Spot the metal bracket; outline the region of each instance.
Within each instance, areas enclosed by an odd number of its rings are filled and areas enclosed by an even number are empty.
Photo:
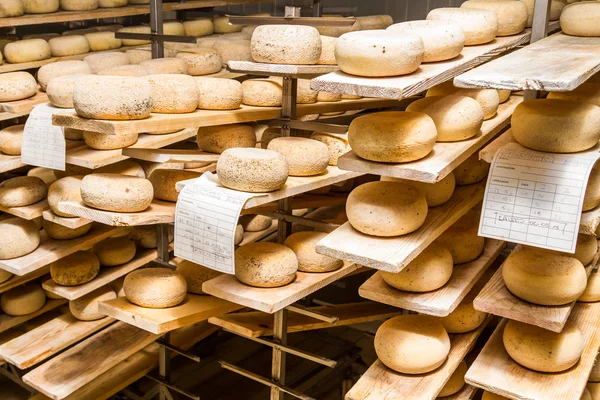
[[[191,360],[196,362],[200,362],[201,358],[191,353],[177,347],[165,342],[164,339],[160,339],[155,342],[169,350],[179,354]]]
[[[172,384],[160,377],[155,376],[149,373],[146,377],[158,383],[160,388],[166,388],[170,389],[187,397],[194,400],[201,400],[200,397],[186,390]],[[166,389],[165,391],[170,399],[174,399]]]
[[[328,323],[335,324],[339,321],[338,317],[326,315],[326,314],[311,310],[302,306],[295,304],[284,307],[289,311],[299,314],[305,315],[315,319],[323,321]]]
[[[286,126],[292,129],[299,129],[313,131],[330,133],[337,134],[346,134],[348,131],[348,125],[342,125],[323,123],[319,122],[307,121],[294,120],[285,118],[280,118],[269,121],[267,124],[270,127],[279,127]]]

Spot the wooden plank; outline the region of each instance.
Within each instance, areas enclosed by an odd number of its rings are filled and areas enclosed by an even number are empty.
[[[11,156],[3,154],[0,154],[0,173],[6,172],[25,166],[21,161],[21,156]]]
[[[60,225],[64,226],[71,229],[75,229],[94,222],[94,221],[79,217],[72,218],[74,217],[62,217],[55,214],[50,210],[43,210],[42,215],[43,219],[54,223]]]
[[[442,397],[439,399],[446,400],[469,400],[473,399],[478,389],[470,385],[466,384],[465,384],[461,390],[455,394],[450,396]]]
[[[6,314],[0,314],[0,332],[6,331],[34,318],[60,306],[67,303],[67,301],[63,299],[47,299],[45,305],[39,310],[33,313],[21,316],[10,316]]]
[[[153,309],[138,306],[130,302],[124,297],[98,303],[100,312],[143,330],[156,334],[163,334],[176,329],[202,321],[206,320],[211,317],[238,310],[243,307],[238,305],[212,296],[188,294],[186,300],[181,304],[177,306],[163,309]]]
[[[596,356],[600,347],[600,333],[597,328],[597,322],[600,318],[600,303],[578,303],[569,320],[578,327],[583,336],[584,346],[581,358],[575,366],[561,373],[541,373],[523,367],[511,359],[504,347],[502,337],[507,320],[503,320],[496,329],[469,369],[465,377],[466,382],[472,385],[511,399],[526,400],[537,399],[570,400],[579,399],[584,389]]]
[[[457,187],[451,199],[444,204],[436,207],[430,208],[424,224],[417,230],[407,235],[387,238],[367,235],[356,230],[347,222],[316,244],[316,249],[318,253],[377,269],[392,272],[399,272],[424,249],[455,222],[483,199],[484,185],[480,183],[472,185]]]
[[[38,327],[0,346],[0,357],[14,365],[20,369],[26,369],[45,360],[114,322],[112,318],[104,318],[94,321],[79,321],[68,312]]]
[[[126,148],[121,151],[123,155],[131,158],[154,162],[171,162],[175,163],[180,162],[217,162],[220,154],[213,153],[209,153],[198,150],[163,149]]]
[[[259,288],[246,285],[237,280],[235,276],[225,274],[203,283],[202,290],[206,293],[253,309],[271,314],[307,296],[354,271],[360,268],[361,265],[345,263],[343,267],[333,272],[321,273],[307,273],[298,271],[295,280],[287,285],[275,288]]]
[[[49,208],[47,200],[45,199],[38,202],[27,206],[17,207],[8,207],[0,206],[0,211],[5,212],[10,214],[24,219],[31,220],[42,216],[43,211]]]
[[[8,280],[0,284],[0,293],[2,293],[21,285],[28,282],[38,278],[47,274],[49,274],[50,269],[49,265],[22,276],[14,275]]]
[[[27,112],[14,113],[4,112],[0,112],[0,121],[5,121],[17,118],[28,115],[29,113],[29,111],[25,111]]]
[[[492,43],[476,46],[465,46],[459,57],[447,61],[432,63],[423,63],[417,71],[408,75],[393,77],[378,78],[360,77],[351,75],[338,71],[313,79],[311,87],[316,90],[352,94],[369,97],[399,99],[412,96],[455,77],[479,65],[508,50],[523,44],[529,43],[531,35],[530,29],[518,35],[503,37],[497,37]],[[518,64],[521,68],[525,64]]]
[[[340,68],[336,65],[294,65],[274,64],[260,63],[249,61],[228,61],[228,70],[235,72],[244,73],[250,75],[272,76],[281,75],[291,76],[306,75],[316,76],[338,71]]]
[[[524,99],[520,96],[512,96],[507,102],[501,104],[495,117],[484,122],[481,130],[481,134],[473,138],[458,142],[439,142],[435,143],[433,150],[427,157],[413,162],[405,163],[382,163],[366,160],[359,157],[351,151],[339,158],[338,165],[340,169],[372,174],[433,183],[443,179],[464,161],[492,139],[510,124],[512,114],[517,105]]]
[[[345,400],[391,400],[395,399],[412,400],[434,400],[443,387],[465,356],[472,348],[487,323],[488,319],[478,329],[467,333],[450,335],[451,347],[447,360],[437,369],[427,374],[411,375],[399,373],[388,368],[378,359],[358,381],[346,395]]]
[[[335,206],[340,205],[345,205],[347,200],[347,194],[341,193],[332,193],[324,195],[304,194],[294,197],[292,203],[292,208],[293,210]],[[247,214],[253,214],[267,212],[273,212],[278,210],[277,202],[272,202],[260,206],[242,210],[242,215]]]
[[[443,317],[449,315],[467,295],[495,259],[500,255],[506,244],[502,241],[487,239],[483,253],[480,257],[469,263],[455,265],[451,278],[441,289],[424,293],[416,293],[401,291],[390,286],[383,280],[380,271],[367,280],[359,289],[359,295],[364,298],[401,308],[425,314]]]
[[[0,102],[0,111],[3,112],[13,113],[14,114],[27,112],[28,114],[36,106],[43,103],[48,103],[49,101],[48,97],[45,92],[39,90],[36,94],[29,98],[10,102]]]
[[[289,312],[288,319],[287,332],[290,333],[322,329],[375,321],[390,318],[401,314],[401,310],[387,305],[373,302],[360,302],[327,306],[309,307],[310,310],[339,318],[338,322],[334,324],[315,319],[305,315]],[[209,322],[220,327],[244,336],[251,337],[269,336],[273,335],[273,328],[274,320],[272,315],[258,311],[253,312],[233,313],[210,318]]]

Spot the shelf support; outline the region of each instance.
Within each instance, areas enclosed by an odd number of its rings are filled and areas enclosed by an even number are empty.
[[[548,34],[548,28],[551,4],[552,0],[535,0],[531,37],[530,44],[545,38]],[[540,97],[540,92],[535,90],[525,90],[524,95],[524,100],[532,100]]]

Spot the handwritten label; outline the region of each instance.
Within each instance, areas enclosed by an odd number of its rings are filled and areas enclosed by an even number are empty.
[[[576,245],[586,186],[592,167],[600,156],[597,149],[588,152],[575,154],[555,154],[539,152],[526,149],[514,142],[501,148],[495,155],[487,182],[479,230],[480,236],[509,241],[552,250],[574,253]]]
[[[48,102],[37,106],[32,110],[25,124],[22,145],[22,163],[37,166],[64,171],[66,163],[66,142],[64,136],[64,128],[59,126],[52,125],[52,115],[56,113],[71,113],[72,109],[62,109],[51,106]]]

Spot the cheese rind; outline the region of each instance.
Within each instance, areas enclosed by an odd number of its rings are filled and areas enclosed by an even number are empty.
[[[130,261],[135,257],[136,251],[136,246],[132,240],[119,237],[117,238],[108,238],[94,245],[93,251],[99,259],[101,267],[111,267],[124,264]]]
[[[97,275],[100,269],[100,264],[96,255],[88,251],[79,251],[52,263],[50,267],[50,273],[54,282],[62,286],[77,286],[88,282],[94,279]]]
[[[329,152],[326,145],[316,140],[299,137],[281,137],[272,139],[266,149],[271,150],[281,153],[287,161],[289,170],[288,174],[291,176],[312,176],[320,174],[326,171],[329,163]]]
[[[212,35],[214,32],[214,26],[212,20],[205,18],[198,18],[192,20],[184,21],[183,24],[186,36],[191,36],[200,37]]]
[[[554,21],[559,20],[563,10],[567,5],[568,0],[550,0],[550,7],[549,20]],[[526,26],[531,27],[533,23],[533,18],[535,6],[535,0],[520,0],[526,4],[528,13],[528,17]]]
[[[54,57],[62,57],[82,54],[89,53],[90,49],[89,43],[85,36],[79,35],[71,35],[67,36],[64,36],[53,38],[48,41],[51,51],[51,55]]]
[[[23,15],[25,11],[23,4],[21,0],[5,0],[0,6],[0,18],[17,17]]]
[[[122,46],[122,40],[115,37],[115,32],[106,31],[104,32],[94,32],[86,34],[85,37],[88,41],[90,46],[90,51],[103,51],[117,49]]]
[[[463,360],[452,374],[450,378],[443,387],[441,391],[438,393],[438,397],[445,397],[453,395],[459,392],[463,388],[465,384],[465,380],[464,378],[467,372],[468,367],[465,361]]]
[[[252,126],[243,124],[231,124],[226,125],[207,127],[199,127],[197,135],[197,144],[200,149],[207,152],[216,153],[221,153],[230,148],[253,148],[256,144],[256,138]]]
[[[121,28],[116,31],[118,32],[122,32],[150,34],[151,30],[150,26],[141,25],[139,26],[130,26]],[[126,39],[122,39],[122,46],[139,46],[152,43],[148,40]],[[147,4],[149,3],[144,3]]]
[[[272,218],[261,215],[255,214],[246,214],[239,217],[238,222],[246,232],[257,232],[265,230],[272,226]]]
[[[281,106],[282,102],[283,90],[281,83],[271,79],[265,78],[261,78],[259,79],[253,79],[245,80],[242,84],[243,96],[242,103],[246,105],[266,107],[274,107]]]
[[[226,16],[214,17],[213,21],[214,27],[214,33],[226,33],[239,32],[243,29],[243,25],[233,25],[229,24],[229,17]]]
[[[528,17],[528,11],[527,7],[522,1],[506,0],[471,0],[463,3],[460,8],[471,9],[486,10],[493,11],[496,15],[498,19],[498,29],[497,36],[508,36],[521,33],[526,28]]]
[[[59,0],[21,0],[23,4],[25,13],[28,14],[41,14],[52,13],[56,12],[59,8]]]
[[[598,251],[598,239],[593,235],[579,234],[577,240],[576,249],[574,255],[581,263],[585,266],[592,262],[593,259]]]
[[[109,286],[105,286],[83,296],[75,300],[69,301],[69,309],[72,315],[77,319],[81,321],[92,321],[101,319],[106,317],[105,314],[98,312],[98,303],[102,301],[108,301],[117,298],[115,291]]]
[[[185,61],[177,58],[162,58],[158,59],[154,59],[140,62],[140,65],[146,69],[150,75],[165,74],[187,74],[188,70],[187,65]]]
[[[487,175],[489,170],[490,164],[482,160],[479,160],[479,156],[476,152],[455,168],[453,172],[457,185],[461,186],[476,183],[484,179]]]
[[[187,180],[199,177],[202,173],[191,171],[168,169],[158,169],[149,178],[149,179],[153,186],[154,190],[154,198],[165,201],[176,202],[179,194],[176,189],[176,183],[183,180]]]
[[[584,291],[577,300],[579,302],[596,302],[600,301],[600,274],[596,273],[591,273],[588,278],[586,287]],[[595,380],[596,379],[600,380],[600,377],[596,376]],[[596,372],[597,374],[600,372]]]
[[[45,90],[51,104],[56,107],[63,108],[74,108],[73,99],[73,92],[76,81],[84,77],[89,76],[88,74],[76,74],[74,75],[62,76],[51,79],[48,83]]]
[[[329,155],[329,165],[337,166],[339,157],[351,150],[349,143],[347,134],[332,134],[321,132],[314,132],[310,138],[324,143],[328,147]]]
[[[42,66],[38,71],[37,76],[38,82],[43,90],[45,91],[50,81],[55,78],[65,76],[69,76],[81,74],[92,74],[92,71],[89,65],[83,61],[75,60],[70,60],[66,61],[60,61]]]
[[[41,286],[37,283],[28,283],[26,284],[12,289],[3,293],[0,299],[0,305],[4,313],[11,316],[21,316],[33,313],[41,309],[45,305],[46,299],[45,293]]]
[[[4,58],[10,63],[22,63],[39,61],[51,58],[51,50],[48,42],[42,39],[26,39],[28,40],[23,40],[11,42],[6,45],[3,51]]]
[[[560,18],[560,25],[562,30],[565,34],[574,36],[593,37],[600,36],[600,27],[597,20],[600,18],[600,4],[593,1],[586,1],[567,5],[562,11]]]
[[[82,201],[80,191],[82,176],[66,176],[52,183],[49,188],[47,198],[50,209],[55,214],[62,217],[75,217],[67,213],[64,213],[58,210],[58,203],[63,201],[66,202],[77,202]]]
[[[478,102],[482,109],[484,114],[484,120],[488,120],[496,115],[500,101],[498,91],[494,89],[462,89],[454,86],[452,80],[449,80],[428,90],[426,94],[427,97],[434,96],[439,96],[454,95],[470,97]]]
[[[158,113],[171,114],[189,113],[195,111],[198,105],[199,91],[196,81],[191,76],[179,74],[160,74],[156,75],[149,75],[144,78],[152,85],[152,112]]]
[[[3,154],[12,155],[21,155],[22,142],[24,130],[24,124],[20,124],[18,125],[14,125],[0,130],[0,150]]]
[[[136,244],[138,246],[145,249],[152,249],[157,248],[157,231],[156,226],[150,225],[146,225],[144,226],[137,226],[130,232],[129,238],[133,240]],[[174,230],[173,226],[168,226],[168,239],[169,243],[173,241]]]
[[[91,174],[84,177],[81,182],[81,197],[84,204],[102,210],[120,212],[139,212],[148,208],[153,198],[153,187],[149,180],[143,178],[133,177],[115,174]]]
[[[152,59],[152,54],[150,50],[151,49],[145,49],[141,48],[139,49],[135,49],[127,50],[125,53],[128,57],[130,63],[133,64],[139,64],[144,61],[147,61]],[[122,46],[125,46],[124,42]]]
[[[85,62],[89,65],[92,70],[92,73],[96,74],[97,73],[108,68],[122,65],[126,65],[130,63],[129,58],[126,53],[118,52],[105,52],[103,53],[91,54],[85,57],[83,60]]]
[[[187,65],[187,70],[189,75],[196,76],[206,75],[218,72],[222,69],[223,62],[220,53],[214,49],[200,47],[198,48],[191,48],[183,50],[177,53],[175,57],[184,61]]]
[[[335,271],[343,266],[343,261],[332,257],[316,253],[315,246],[318,242],[328,235],[323,232],[315,232],[305,231],[294,233],[287,237],[283,244],[291,249],[296,255],[298,262],[298,270],[304,272],[318,273]]]
[[[115,135],[108,135],[103,133],[88,131],[83,131],[83,139],[86,145],[93,149],[102,150],[111,150],[124,148],[132,145],[136,143],[138,138],[138,133],[127,133]]]
[[[21,71],[17,72],[13,72],[2,74],[0,74],[0,102],[7,102],[25,99],[30,97],[36,94],[38,85],[32,75],[27,72]]]
[[[235,275],[238,280],[243,283],[250,286],[269,288],[283,286],[290,283],[295,279],[298,266],[298,261],[294,252],[289,248],[283,245],[267,242],[254,242],[238,248],[235,252]]]
[[[550,92],[546,98],[549,99],[559,99],[572,100],[590,103],[600,106],[600,85],[596,82],[588,80],[579,86],[575,89],[571,91],[563,92]]]
[[[207,281],[222,275],[222,273],[187,260],[182,260],[177,267],[177,271],[184,276],[187,284],[187,293],[204,294],[202,287],[203,283]]]
[[[452,254],[454,263],[460,264],[472,261],[479,257],[483,251],[485,243],[485,239],[478,235],[478,231],[480,215],[479,210],[473,209],[462,217],[436,239],[436,242],[449,249]]]
[[[0,221],[0,243],[3,243],[0,247],[0,260],[4,260],[16,258],[26,255],[34,251],[40,245],[40,237],[39,230],[34,222],[15,217]]]
[[[99,0],[99,7],[104,8],[112,8],[123,7],[127,5],[129,1],[125,0]]]
[[[287,180],[288,174],[288,163],[283,155],[275,151],[253,148],[231,148],[224,151],[219,158],[217,165],[217,175],[222,185],[231,189],[256,193],[270,192],[280,189],[284,185]]]
[[[460,55],[466,40],[464,32],[460,25],[456,22],[439,20],[424,20],[422,21],[409,21],[396,24],[389,26],[386,30],[395,31],[407,31],[417,33],[422,39],[424,46],[424,51],[423,62],[435,62],[449,60],[454,58]]]
[[[199,92],[198,103],[198,109],[219,110],[231,110],[239,108],[242,103],[243,93],[242,84],[237,80],[221,78],[195,77]]]
[[[230,61],[252,61],[251,41],[244,39],[227,39],[218,37],[212,46],[216,50],[220,53],[224,67]]]
[[[472,302],[463,302],[453,311],[447,316],[439,318],[440,321],[448,333],[463,333],[470,332],[478,328],[485,320],[487,316],[486,313],[475,309]]]
[[[321,53],[319,58],[316,64],[327,65],[336,65],[337,63],[335,56],[335,48],[338,38],[334,37],[320,35],[321,43]]]
[[[47,187],[43,180],[37,177],[29,176],[17,176],[19,177],[10,178],[0,183],[0,205],[7,208],[14,207],[20,207],[30,205],[38,202],[45,198],[47,194]]]
[[[253,31],[251,42],[251,53],[254,61],[263,63],[284,64],[316,64],[319,60],[321,55],[322,47],[320,34],[316,28],[310,26],[296,25],[260,25]]]
[[[148,75],[147,69],[139,65],[123,65],[111,67],[98,72],[97,75],[125,76],[130,76],[139,77]]]
[[[134,271],[128,274],[125,279],[123,286],[127,299],[131,302],[142,307],[151,308],[165,308],[177,306],[184,301],[187,295],[187,286],[186,281],[182,274],[167,268],[147,268]]]
[[[98,8],[99,4],[98,0],[60,0],[60,8],[65,11],[83,11],[94,10]]]
[[[493,11],[485,10],[480,10],[460,8],[437,8],[430,11],[426,18],[428,20],[441,20],[454,22],[460,25],[464,32],[465,36],[465,46],[478,45],[488,43],[494,40],[498,32],[499,25],[497,16]]]

